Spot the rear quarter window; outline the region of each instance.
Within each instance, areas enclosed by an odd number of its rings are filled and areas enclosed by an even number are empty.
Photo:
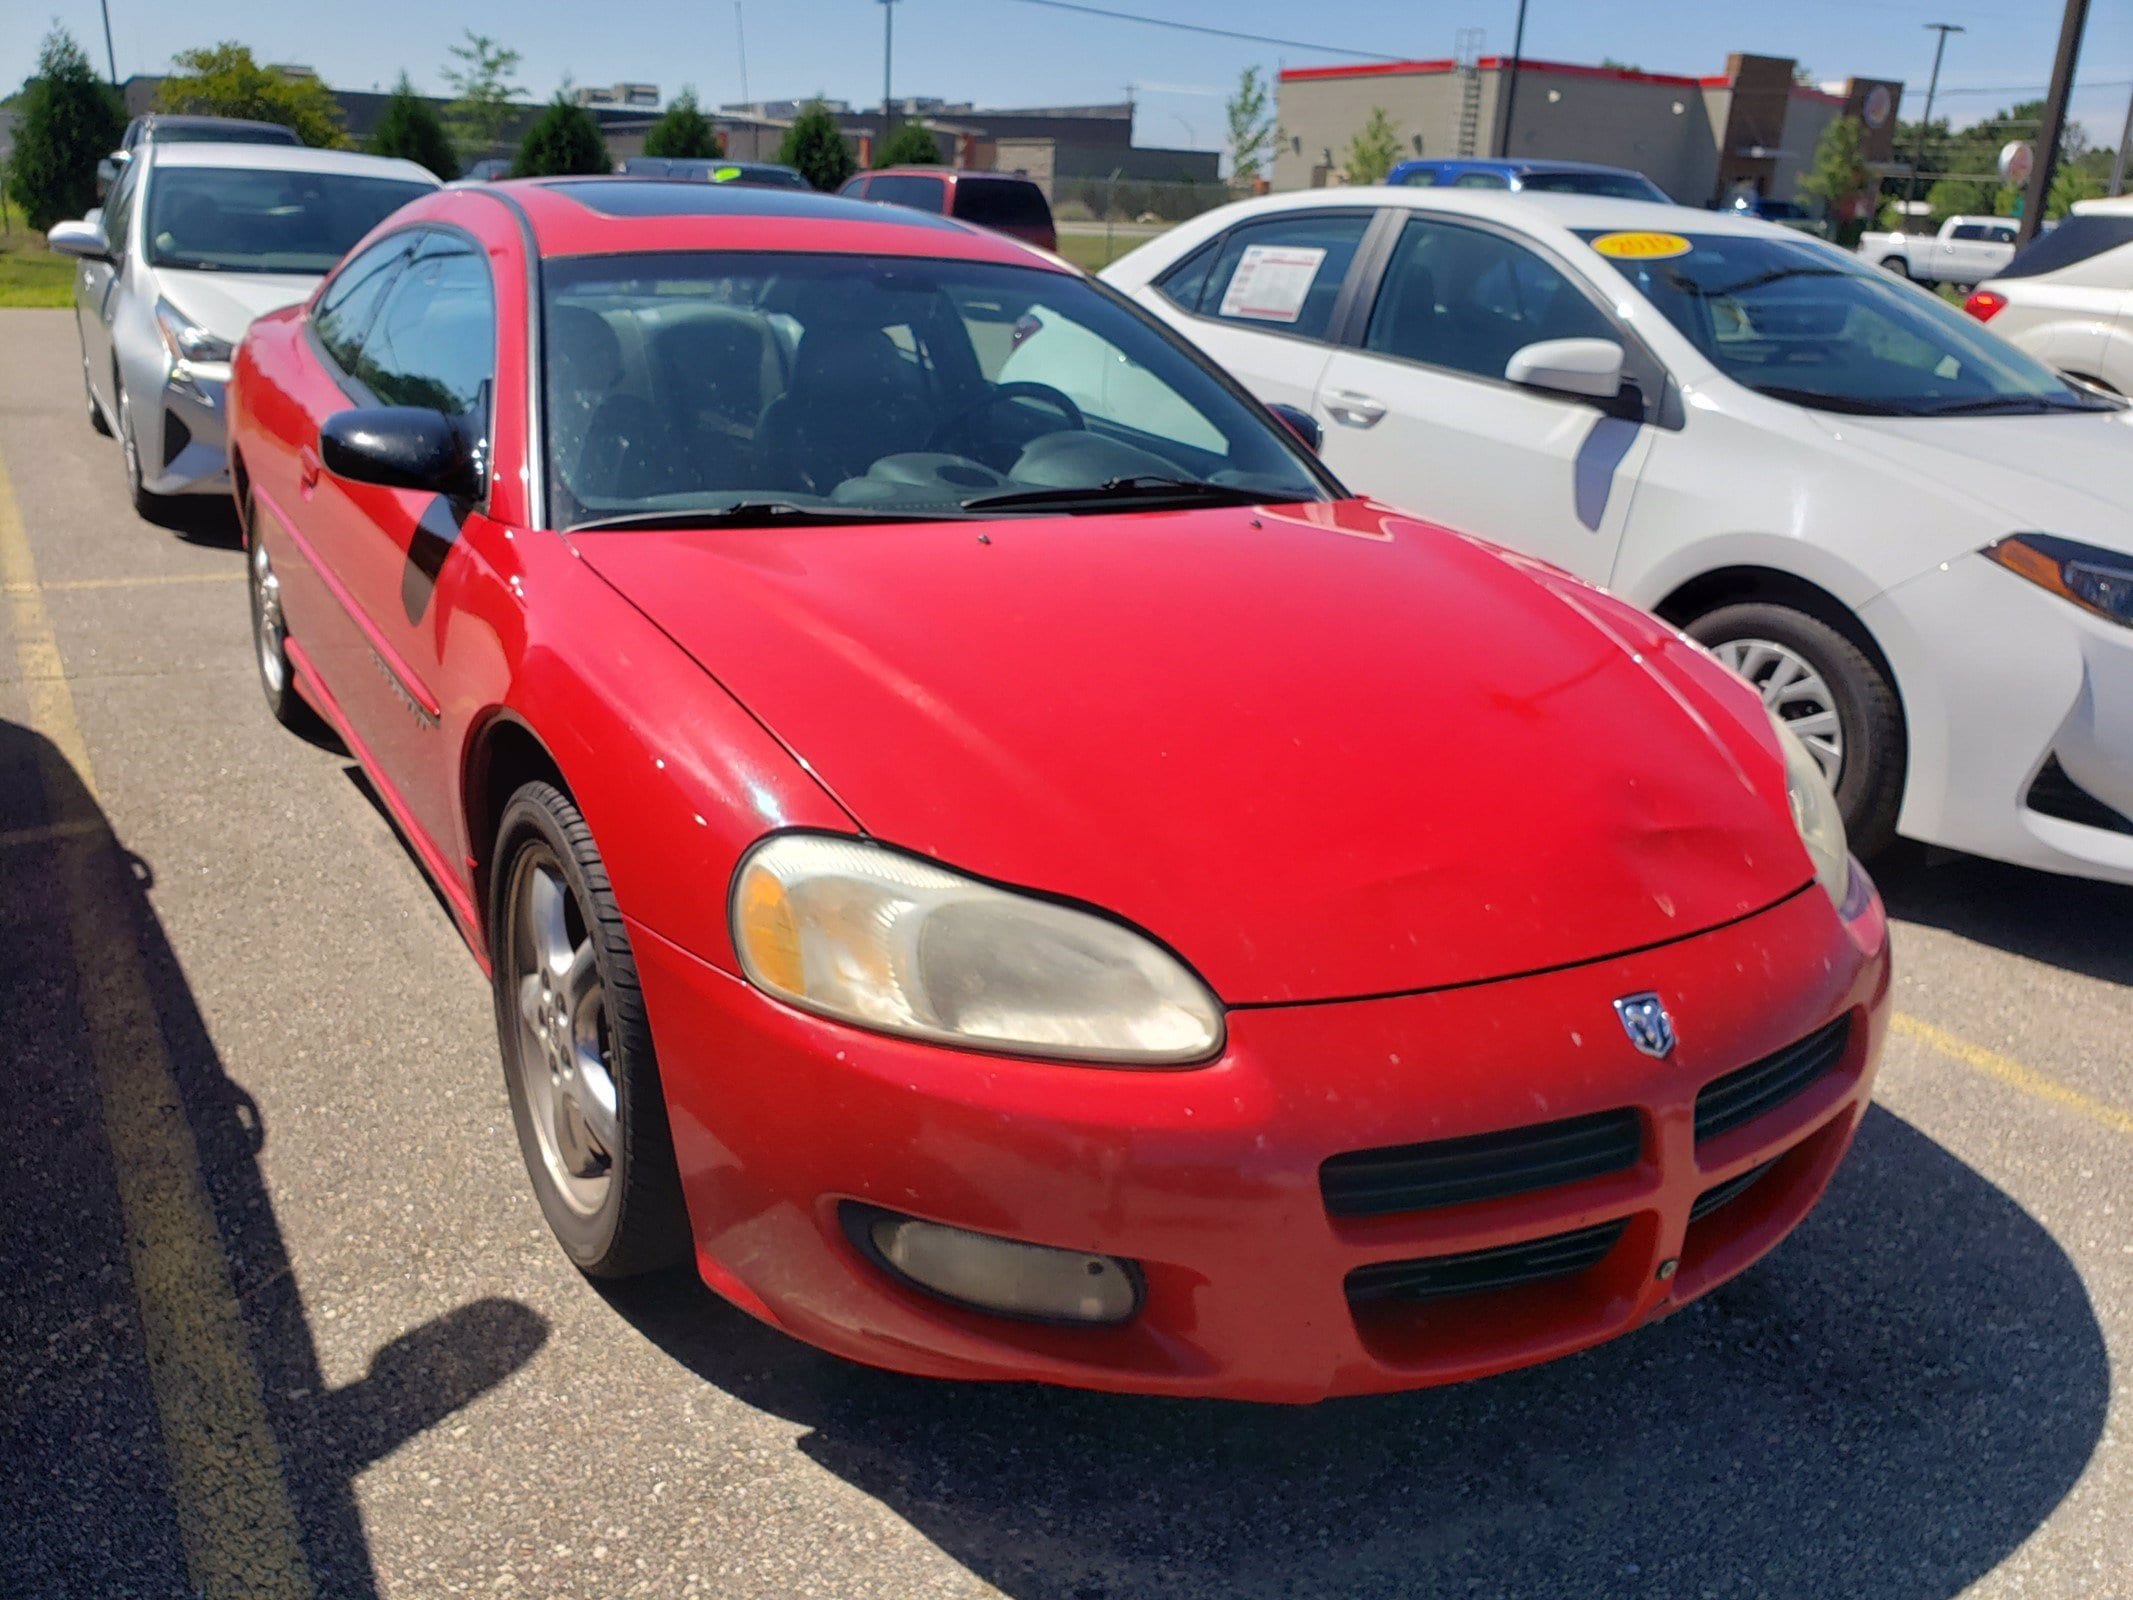
[[[976,225],[994,228],[1043,228],[1051,225],[1052,217],[1044,196],[1033,182],[964,179],[957,184],[953,213],[958,218]]]
[[[869,201],[902,205],[937,214],[944,210],[944,180],[935,177],[900,175],[877,175],[868,180],[865,197]]]

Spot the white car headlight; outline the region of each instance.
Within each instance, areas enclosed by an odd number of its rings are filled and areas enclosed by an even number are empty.
[[[1846,905],[1851,875],[1847,839],[1838,803],[1815,757],[1781,717],[1771,714],[1771,721],[1784,754],[1787,795],[1791,815],[1815,869],[1817,880],[1840,910]]]
[[[233,358],[233,346],[193,321],[166,300],[159,300],[154,310],[160,334],[174,362],[225,363]]]
[[[963,1046],[1094,1062],[1167,1066],[1204,1060],[1219,1052],[1223,1036],[1221,1004],[1181,962],[1145,936],[1098,915],[1001,889],[859,839],[795,832],[771,837],[748,853],[736,874],[730,912],[734,942],[746,976],[764,991],[804,1009],[867,1028]]]
[[[1985,556],[2020,576],[2098,616],[2122,626],[2133,627],[2133,556],[2045,534],[2030,533],[2009,536],[1984,549]]]

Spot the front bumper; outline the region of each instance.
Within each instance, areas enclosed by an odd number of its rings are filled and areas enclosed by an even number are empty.
[[[2089,614],[1973,553],[1895,587],[1862,610],[1861,617],[1891,659],[1904,702],[1911,759],[1898,829],[1905,836],[1991,858],[2078,876],[2133,883],[2133,631]]]
[[[153,416],[135,414],[134,425],[145,489],[159,495],[228,493],[230,483],[227,456],[227,395],[229,372],[227,364],[198,365],[180,362],[152,392]],[[142,410],[148,409],[130,396],[128,400]]]
[[[1632,1330],[1741,1271],[1794,1227],[1820,1195],[1863,1115],[1885,1022],[1889,975],[1885,920],[1874,896],[1848,926],[1812,885],[1764,914],[1657,950],[1521,979],[1391,999],[1232,1010],[1224,1056],[1196,1070],[1116,1070],[977,1055],[863,1033],[790,1010],[641,927],[632,930],[704,1279],[738,1305],[806,1341],[874,1365],[949,1377],[1035,1380],[1099,1389],[1291,1402],[1460,1381],[1554,1358]],[[1020,1323],[944,1303],[893,1279],[852,1246],[838,1220],[846,1199],[1001,1236],[1133,1259],[1146,1278],[1140,1315],[1113,1329]],[[1624,1169],[1523,1194],[1385,1216],[1331,1216],[1321,1189],[1321,1163],[1345,1152],[1467,1136],[1626,1108],[1635,1113],[1636,1155]],[[1351,1274],[1366,1267],[1474,1252],[1606,1226],[1604,1255],[1570,1276],[1421,1303],[1351,1298]],[[1699,1145],[1694,1111],[1701,1088],[1842,1018],[1849,1024],[1841,1059],[1782,1103]],[[1661,992],[1678,1028],[1678,1048],[1657,1062],[1631,1048],[1612,1002],[1645,989]],[[1692,1222],[1698,1199],[1760,1168],[1752,1187]]]

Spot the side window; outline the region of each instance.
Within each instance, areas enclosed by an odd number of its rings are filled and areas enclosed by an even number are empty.
[[[422,236],[412,230],[386,238],[341,267],[325,289],[312,316],[312,328],[332,361],[346,374],[355,374],[362,339],[395,275]]]
[[[130,226],[142,163],[137,159],[127,163],[105,203],[102,224],[114,257],[122,257],[128,243]]]
[[[1325,337],[1341,289],[1371,219],[1366,213],[1308,213],[1240,227],[1227,236],[1199,294],[1199,313],[1226,321],[1317,339]]]
[[[1508,189],[1510,185],[1507,177],[1501,174],[1482,171],[1470,171],[1459,175],[1453,180],[1452,187],[1463,188],[1501,190]]]
[[[1499,380],[1511,356],[1524,345],[1545,340],[1586,337],[1620,339],[1612,323],[1561,271],[1525,247],[1487,231],[1416,217],[1405,223],[1373,308],[1365,342],[1371,351]]]
[[[862,175],[848,180],[839,190],[838,194],[843,197],[866,198],[869,179]]]
[[[938,214],[945,209],[945,192],[943,180],[933,177],[906,175],[876,175],[869,180],[865,196],[868,200],[903,205]]]
[[[1992,237],[1992,230],[1981,224],[1959,224],[1952,230],[1951,239],[1962,241],[1981,241]]]
[[[494,301],[486,262],[470,247],[454,241],[425,247],[392,285],[370,333],[363,341],[355,375],[385,404],[428,407],[457,417],[476,410],[494,368]]]
[[[1994,225],[1991,231],[1994,242],[2005,244],[2013,244],[2017,236],[2017,230],[2011,225]]]

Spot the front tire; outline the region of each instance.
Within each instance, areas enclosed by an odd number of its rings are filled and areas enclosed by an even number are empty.
[[[541,1209],[566,1255],[587,1276],[618,1279],[665,1268],[688,1255],[690,1239],[656,1060],[629,941],[592,833],[571,799],[551,784],[534,781],[513,795],[500,825],[492,875],[490,934],[496,1016],[514,1125]]]
[[[130,400],[122,381],[114,374],[118,413],[117,428],[128,495],[135,512],[146,520],[161,523],[169,512],[169,498],[147,491],[133,424]]]
[[[93,430],[100,436],[111,438],[113,431],[93,391],[88,359],[85,351],[82,358],[82,373],[85,403],[89,422]]]
[[[1869,861],[1893,842],[1905,775],[1906,747],[1899,700],[1888,679],[1857,644],[1821,619],[1781,604],[1748,603],[1723,607],[1691,622],[1685,631],[1758,690],[1768,708],[1788,722],[1830,777],[1854,854]]]
[[[287,623],[281,607],[280,584],[260,532],[257,502],[248,497],[243,506],[246,534],[247,580],[255,663],[269,711],[280,725],[310,740],[320,741],[327,733],[324,722],[295,688],[293,667],[287,652]]]

